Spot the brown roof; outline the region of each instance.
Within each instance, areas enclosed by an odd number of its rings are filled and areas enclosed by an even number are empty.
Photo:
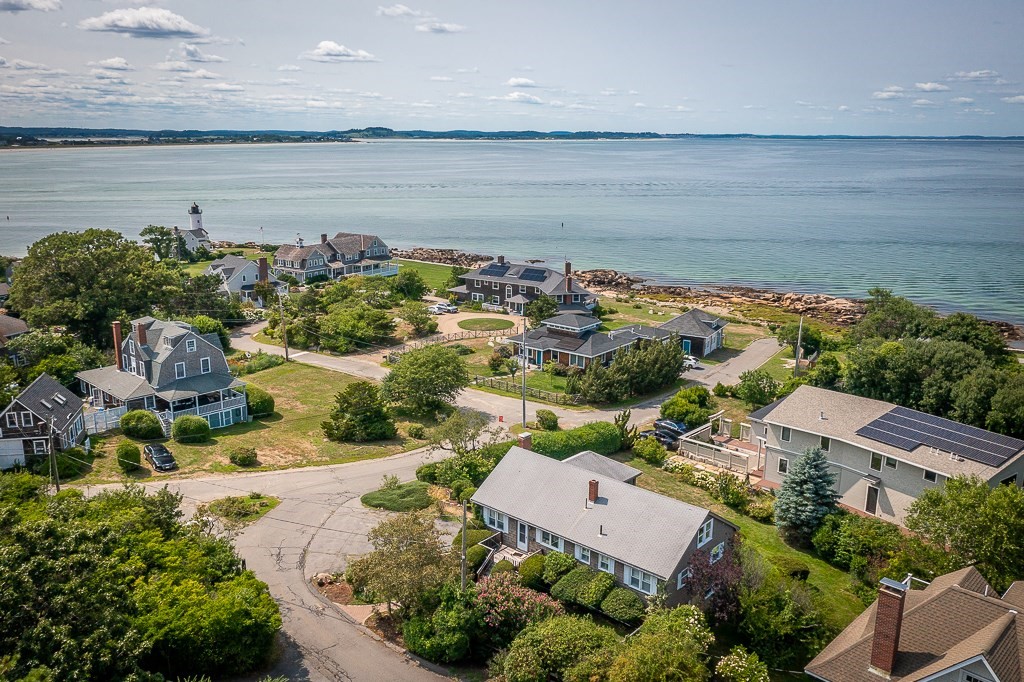
[[[1024,667],[1024,625],[1015,610],[1024,594],[1024,582],[1015,583],[1006,594],[1007,599],[1001,599],[975,568],[969,567],[936,578],[926,589],[907,591],[901,635],[891,680],[903,682],[919,681],[981,657],[986,661],[1001,682],[1022,682]],[[877,602],[857,618],[806,667],[806,672],[814,677],[832,682],[879,682],[879,674],[869,671]]]

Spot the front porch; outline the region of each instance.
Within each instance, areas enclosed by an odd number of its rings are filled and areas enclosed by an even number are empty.
[[[156,413],[165,427],[165,433],[177,417],[184,415],[203,416],[210,424],[211,428],[221,428],[247,420],[245,386],[239,390],[231,388],[168,401],[158,396],[156,406],[146,408]]]
[[[367,276],[381,276],[385,277],[396,276],[399,271],[399,266],[389,261],[382,262],[373,262],[364,264],[342,265],[333,267],[331,273],[332,279],[338,279],[342,277],[358,275]]]

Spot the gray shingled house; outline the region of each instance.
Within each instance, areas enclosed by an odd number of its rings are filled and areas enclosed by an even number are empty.
[[[238,256],[227,255],[212,262],[203,273],[205,275],[219,277],[222,282],[219,290],[225,295],[230,296],[237,295],[242,301],[249,300],[260,306],[269,305],[275,301],[262,301],[256,291],[256,285],[261,282],[271,287],[280,294],[287,294],[288,286],[270,273],[267,259],[262,257],[255,261]]]
[[[334,237],[329,239],[327,234],[321,234],[319,244],[306,245],[300,236],[294,245],[283,245],[275,252],[272,268],[273,273],[278,276],[291,275],[301,283],[313,278],[323,276],[334,280],[351,275],[378,276],[392,276],[398,274],[398,266],[392,263],[391,249],[376,235],[338,232]]]
[[[677,335],[685,353],[700,357],[705,357],[723,345],[723,330],[728,322],[702,310],[694,308],[671,319],[662,324],[659,328]]]
[[[52,447],[62,451],[88,441],[83,418],[83,404],[81,399],[44,372],[19,394],[0,414],[0,470],[26,464],[27,457],[48,455]]]
[[[648,597],[663,589],[670,605],[690,600],[687,584],[695,551],[705,549],[712,564],[723,556],[726,544],[739,529],[710,511],[634,486],[638,470],[589,451],[561,461],[529,451],[530,438],[525,433],[519,442],[527,447],[513,446],[472,496],[472,502],[480,508],[486,525],[499,534],[501,546],[492,559],[507,558],[516,565],[532,553],[561,551],[575,557],[580,563],[611,574],[618,583]]]
[[[1024,682],[1024,623],[1019,612],[1024,610],[1024,581],[1014,582],[1001,598],[973,566],[934,578],[923,590],[909,590],[909,579],[903,582],[883,579],[877,600],[806,666],[805,672],[813,678],[827,682],[877,682],[884,679],[893,682]]]
[[[161,419],[166,434],[174,418],[186,414],[203,416],[214,429],[247,420],[245,383],[231,375],[218,334],[201,334],[189,324],[173,321],[159,321],[149,316],[132,321],[130,333],[123,339],[120,321],[113,323],[114,346],[118,350],[115,365],[80,372],[76,375],[93,406],[122,412],[137,409],[148,409]]]
[[[549,361],[572,367],[585,368],[595,361],[607,365],[618,351],[623,350],[642,340],[667,342],[672,337],[672,333],[663,329],[640,325],[620,328],[606,333],[597,331],[602,321],[590,315],[566,313],[542,321],[538,328],[508,338],[517,354],[522,354],[521,346],[525,344],[529,363],[540,367]]]
[[[560,311],[588,313],[597,304],[597,297],[574,281],[570,262],[565,263],[563,272],[535,264],[507,262],[502,255],[494,261],[460,276],[464,283],[448,290],[463,302],[477,302],[487,307],[505,309],[512,313],[523,314],[524,306],[542,295],[548,295],[557,301]]]

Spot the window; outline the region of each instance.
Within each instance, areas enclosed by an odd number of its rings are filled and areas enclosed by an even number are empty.
[[[704,595],[704,599],[705,601],[709,599],[714,595],[715,591],[713,588],[709,588],[705,593]]]
[[[185,363],[175,363],[175,378],[178,379],[185,378],[186,372]]]
[[[591,552],[589,548],[577,544],[575,554],[578,561],[585,564],[589,565],[591,560]]]
[[[928,470],[924,470],[923,475],[924,480],[930,482],[937,482],[937,476],[936,472]]]
[[[822,451],[828,452],[830,448],[830,443],[831,441],[829,437],[821,436],[820,439],[820,447]]]
[[[563,539],[558,536],[550,533],[544,530],[538,529],[537,534],[537,541],[541,544],[545,546],[558,551],[562,550]]]
[[[612,558],[602,554],[598,554],[598,569],[607,573],[614,574],[615,568],[615,562]]]
[[[27,411],[20,412],[21,418],[21,423],[22,427],[29,427],[33,426],[33,416],[31,412]]]
[[[492,288],[496,290],[499,289],[500,285],[500,283],[496,281],[492,282]]]
[[[781,440],[785,442],[790,442],[791,438],[791,428],[789,427],[783,426],[781,430]]]
[[[708,519],[699,529],[697,535],[697,547],[699,548],[711,541],[713,534],[714,519]]]
[[[507,519],[506,515],[491,509],[487,509],[485,513],[485,521],[488,526],[496,530],[504,532],[507,526]]]
[[[963,674],[962,682],[989,682],[987,679],[979,677],[971,673],[964,671]]]
[[[637,590],[645,594],[654,594],[656,581],[652,575],[631,566],[625,566],[625,579],[627,584]]]
[[[186,352],[194,352],[197,348],[197,344],[195,339],[187,339],[186,342]]]
[[[18,427],[18,418],[17,413],[11,412],[6,413],[6,425],[9,427]]]
[[[519,285],[519,286],[518,290],[520,294],[525,294],[528,288],[524,285]]]
[[[133,353],[135,352],[135,348],[134,341],[130,338],[128,342],[129,350],[132,354]]]
[[[717,563],[724,555],[724,541],[715,546],[711,553],[710,552],[709,563],[712,564]]]
[[[683,589],[688,581],[692,576],[692,568],[688,567],[687,568],[679,572],[677,578],[677,589]]]
[[[33,454],[43,454],[47,453],[47,444],[46,440],[33,440]]]
[[[898,466],[898,462],[894,457],[885,456],[884,461],[885,467],[896,470]]]
[[[211,373],[211,361],[209,357],[201,358],[201,374]]]
[[[485,299],[484,298],[483,294],[477,293],[475,293],[475,292],[471,294],[471,300],[475,302],[481,302]]]
[[[243,274],[242,278],[243,282],[247,281],[247,276]]]
[[[474,287],[478,287],[478,288],[482,286],[480,280],[474,280],[473,283]]]
[[[875,453],[871,453],[870,468],[875,471],[881,471],[882,467],[882,455]]]
[[[1015,486],[1017,481],[1017,476],[1015,473],[1014,475],[1006,478],[1000,481],[1000,485]]]
[[[491,296],[491,304],[496,305],[500,305],[500,296],[496,294]]]
[[[778,461],[777,469],[778,473],[783,474],[788,474],[788,459],[780,457]]]

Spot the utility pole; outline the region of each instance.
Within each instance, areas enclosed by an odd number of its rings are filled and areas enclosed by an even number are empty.
[[[801,315],[798,331],[798,337],[795,349],[794,350],[795,361],[794,372],[794,377],[799,375],[799,368],[801,351],[802,335],[803,315]]]
[[[285,352],[285,358],[287,362],[289,359],[289,353],[287,333],[287,326],[284,314],[283,302],[280,293],[278,293],[279,312],[281,329]]]
[[[50,429],[48,436],[49,450],[49,458],[53,481],[54,481],[56,492],[60,493],[60,482],[56,454],[53,441],[54,425],[54,419],[51,417],[49,425]]]
[[[465,500],[462,503],[462,530],[461,553],[461,591],[465,592],[466,587],[467,549],[467,504]]]
[[[527,319],[524,314],[523,323],[523,333],[522,354],[523,360],[521,369],[522,379],[522,426],[525,430],[527,426],[526,385],[526,374],[528,362],[527,346],[526,346],[528,326]]]

